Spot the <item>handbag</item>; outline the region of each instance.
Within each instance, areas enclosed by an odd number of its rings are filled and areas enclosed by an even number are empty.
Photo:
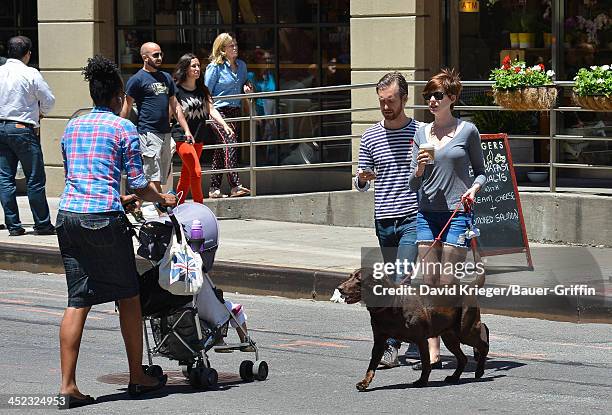
[[[203,279],[202,260],[199,254],[195,253],[186,241],[182,226],[178,222],[174,215],[169,215],[174,225],[170,242],[163,257],[159,262],[159,285],[164,289],[175,295],[195,295],[200,291],[203,283]]]

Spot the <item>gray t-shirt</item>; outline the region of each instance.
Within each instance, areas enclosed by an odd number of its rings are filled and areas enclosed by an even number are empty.
[[[469,122],[461,121],[457,128],[457,133],[449,142],[440,149],[436,148],[435,155],[435,161],[433,165],[426,165],[424,172],[421,177],[416,177],[417,157],[420,145],[428,141],[426,135],[432,124],[423,125],[415,134],[409,183],[411,190],[419,194],[419,211],[432,212],[440,212],[453,211],[456,207],[464,193],[475,183],[479,183],[482,187],[486,181],[483,151],[481,147],[480,135],[475,125]],[[472,168],[475,179],[470,176],[470,167]]]

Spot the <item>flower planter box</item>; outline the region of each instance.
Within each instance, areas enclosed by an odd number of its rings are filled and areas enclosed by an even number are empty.
[[[555,104],[557,96],[557,89],[554,87],[530,87],[514,90],[493,90],[495,102],[502,107],[514,110],[529,111],[546,110],[552,108]]]
[[[591,96],[579,96],[574,93],[573,98],[575,103],[579,106],[583,108],[598,111],[612,111],[612,97],[606,97],[605,95]]]

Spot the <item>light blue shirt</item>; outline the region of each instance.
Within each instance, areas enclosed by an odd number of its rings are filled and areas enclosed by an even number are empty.
[[[205,84],[210,91],[213,97],[218,96],[234,95],[243,93],[243,87],[247,79],[247,68],[244,61],[237,59],[236,61],[237,69],[236,73],[232,71],[229,63],[226,59],[223,64],[218,64],[211,62],[207,67],[205,73]],[[241,107],[240,99],[231,99],[227,100],[221,99],[216,99],[214,103],[214,108],[219,108],[227,106],[234,107]]]

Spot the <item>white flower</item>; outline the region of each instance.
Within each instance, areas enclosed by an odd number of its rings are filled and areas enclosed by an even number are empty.
[[[601,66],[601,69],[604,71],[606,71],[610,69],[610,66],[608,65],[605,65]]]
[[[532,70],[538,72],[540,72],[542,70],[541,66],[537,65],[536,65],[532,67]]]
[[[596,81],[596,83],[600,84],[604,82],[604,80],[602,78],[598,78]]]
[[[553,77],[555,74],[556,73],[552,70],[548,70],[546,73],[547,76],[549,77]]]
[[[521,62],[521,66],[520,64],[521,69],[524,69],[526,66],[524,62]]]
[[[591,71],[592,70],[594,70],[598,69],[598,66],[590,66]]]

